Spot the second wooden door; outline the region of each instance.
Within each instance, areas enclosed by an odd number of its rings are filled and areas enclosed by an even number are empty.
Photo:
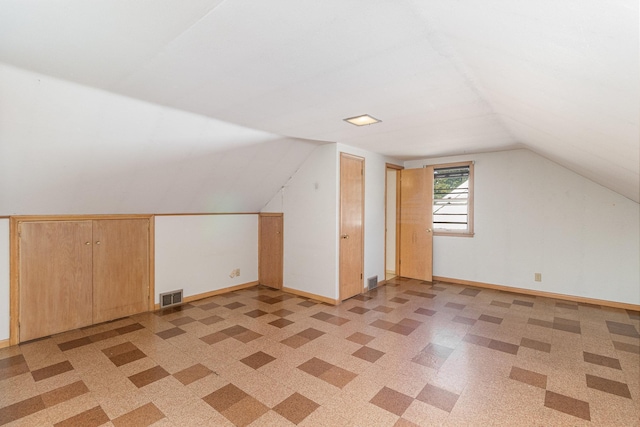
[[[282,214],[260,214],[259,219],[259,283],[266,286],[279,289],[283,287],[283,218]]]
[[[404,277],[419,279],[432,282],[432,257],[433,249],[432,212],[433,176],[433,168],[428,167],[419,169],[408,169],[400,171],[400,275]]]
[[[149,219],[124,219],[122,220],[97,220],[93,222],[93,238],[94,242],[93,261],[93,322],[98,323],[131,315],[146,311],[149,305]]]

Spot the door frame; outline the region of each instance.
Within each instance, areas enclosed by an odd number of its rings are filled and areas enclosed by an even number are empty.
[[[15,345],[19,344],[20,294],[20,276],[19,272],[20,260],[19,233],[19,227],[22,222],[70,221],[97,220],[149,219],[149,292],[148,311],[154,310],[155,287],[154,238],[154,228],[155,226],[154,215],[140,214],[132,215],[49,215],[15,216],[9,217],[10,221],[9,228],[10,254],[10,277],[9,296],[10,300],[9,309],[10,318],[9,333],[9,345]]]
[[[400,237],[399,233],[400,215],[400,176],[399,171],[403,170],[405,167],[389,163],[385,163],[385,168],[385,226],[384,245],[385,243],[384,252],[385,256],[384,261],[384,272],[385,276],[384,280],[386,281],[387,263],[387,239],[388,211],[389,207],[387,201],[388,184],[387,175],[389,171],[395,171],[396,177],[396,198],[395,202],[396,220],[394,225],[395,227],[395,263],[394,270],[397,276],[399,276],[399,263]]]
[[[340,242],[342,231],[342,182],[341,178],[342,168],[342,159],[346,157],[357,160],[362,162],[362,171],[361,192],[362,196],[361,209],[361,221],[362,227],[361,237],[362,259],[360,267],[362,274],[360,285],[361,294],[365,288],[364,268],[365,248],[364,244],[365,216],[365,191],[366,187],[365,182],[365,165],[366,159],[363,157],[348,153],[340,152],[340,160],[338,174],[340,178],[339,181],[338,210],[339,208],[338,229],[338,301],[344,301],[343,290],[342,286],[341,273],[342,264],[341,259],[341,242]]]
[[[261,258],[262,244],[262,235],[261,231],[262,225],[262,221],[261,221],[263,217],[278,217],[282,218],[282,223],[283,227],[282,234],[280,235],[282,250],[281,269],[282,267],[282,282],[279,289],[282,289],[284,286],[284,222],[283,213],[274,213],[262,212],[258,214],[258,282],[260,283],[262,276],[262,263],[260,262]]]

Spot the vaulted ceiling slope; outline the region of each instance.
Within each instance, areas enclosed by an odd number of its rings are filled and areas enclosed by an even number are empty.
[[[522,147],[529,148],[637,202],[640,198],[640,144],[639,13],[637,0],[374,0],[274,0],[261,2],[246,0],[93,0],[1,0],[0,5],[0,61],[21,68],[275,134],[311,140],[339,142],[403,159],[430,157]],[[356,128],[341,119],[367,113],[384,121],[374,126]]]
[[[183,213],[218,212],[257,212],[267,203],[317,146],[316,142],[284,137],[141,101],[11,67],[0,65],[0,215],[36,214]]]

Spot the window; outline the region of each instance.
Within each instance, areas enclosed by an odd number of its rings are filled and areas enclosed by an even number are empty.
[[[434,235],[448,235],[473,236],[473,162],[466,162],[441,165],[434,165],[433,222]]]

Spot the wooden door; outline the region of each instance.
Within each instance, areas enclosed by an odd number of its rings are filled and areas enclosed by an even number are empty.
[[[128,219],[124,220],[93,220],[93,322],[97,323],[127,316],[147,311],[149,304],[149,219]]]
[[[92,221],[58,221],[54,222],[29,222],[19,223],[19,338],[21,342],[89,325],[92,321]]]
[[[433,182],[433,167],[402,170],[400,176],[400,276],[428,281],[432,281],[432,255],[433,251],[432,212]]]
[[[339,265],[340,299],[344,300],[362,293],[364,288],[363,281],[364,247],[364,158],[341,153],[340,162],[340,212]]]
[[[273,288],[281,289],[283,285],[283,218],[282,214],[260,214],[259,219],[259,283]]]

